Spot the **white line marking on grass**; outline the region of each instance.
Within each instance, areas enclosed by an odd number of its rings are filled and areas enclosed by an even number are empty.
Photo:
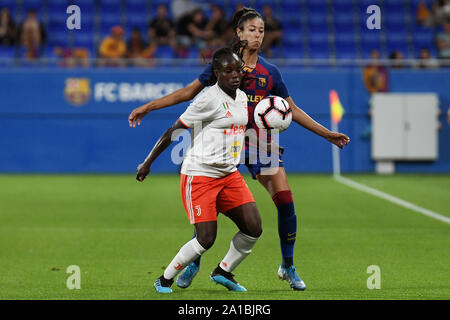
[[[438,220],[445,223],[450,224],[450,218],[442,215],[430,210],[421,207],[414,204],[391,195],[365,185],[343,177],[339,175],[335,175],[334,177],[337,181],[360,191],[362,191],[383,199],[404,207],[411,210],[418,212],[422,214]]]

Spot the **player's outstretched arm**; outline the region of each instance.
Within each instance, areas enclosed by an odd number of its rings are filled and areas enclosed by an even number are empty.
[[[326,128],[314,120],[307,114],[303,110],[296,106],[291,97],[286,98],[286,100],[289,104],[292,110],[293,120],[297,123],[309,130],[326,139],[340,148],[342,148],[350,142],[350,138],[346,135],[341,133],[331,131]]]
[[[139,126],[144,116],[148,114],[149,112],[167,107],[191,100],[205,87],[197,78],[194,81],[185,87],[177,90],[170,94],[161,98],[154,100],[135,109],[131,112],[128,119],[130,127],[136,127],[136,123]]]
[[[169,147],[172,142],[172,136],[175,131],[179,129],[186,129],[186,127],[182,124],[180,120],[178,119],[171,128],[170,128],[160,137],[147,157],[144,162],[138,165],[136,179],[141,182],[143,181],[150,172],[150,168],[152,164],[161,153],[168,147]]]

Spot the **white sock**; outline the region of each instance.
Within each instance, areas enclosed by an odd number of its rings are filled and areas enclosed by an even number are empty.
[[[188,242],[182,247],[174,258],[165,270],[164,273],[164,278],[168,280],[173,279],[183,268],[203,254],[206,250],[199,243],[196,238],[194,238]]]
[[[232,240],[230,244],[230,248],[228,252],[220,264],[220,267],[224,270],[228,272],[232,272],[251,252],[253,247],[258,239],[247,235],[239,231]]]

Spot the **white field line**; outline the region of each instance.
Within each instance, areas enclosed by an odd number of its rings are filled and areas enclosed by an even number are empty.
[[[450,218],[442,215],[433,211],[423,208],[414,204],[391,195],[386,193],[370,187],[339,175],[335,175],[334,178],[339,182],[355,189],[362,191],[391,202],[406,208],[417,212],[445,223],[450,224]]]

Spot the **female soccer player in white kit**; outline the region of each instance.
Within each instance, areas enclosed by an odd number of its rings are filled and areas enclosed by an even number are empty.
[[[137,181],[143,181],[150,171],[150,166],[160,153],[170,145],[172,135],[177,129],[190,128],[193,136],[193,142],[183,162],[181,170],[181,194],[184,207],[191,224],[195,226],[196,236],[182,247],[162,274],[153,284],[158,293],[171,293],[173,280],[178,273],[212,246],[215,240],[217,231],[217,212],[223,213],[233,221],[239,229],[231,242],[229,251],[211,274],[211,280],[233,291],[247,291],[244,287],[237,283],[232,272],[251,251],[262,232],[261,219],[251,192],[237,169],[244,144],[245,131],[248,120],[247,95],[239,89],[242,76],[242,60],[229,48],[221,48],[214,53],[212,64],[212,69],[217,79],[217,83],[204,91],[194,100],[173,126],[162,135],[144,162],[138,166]]]

